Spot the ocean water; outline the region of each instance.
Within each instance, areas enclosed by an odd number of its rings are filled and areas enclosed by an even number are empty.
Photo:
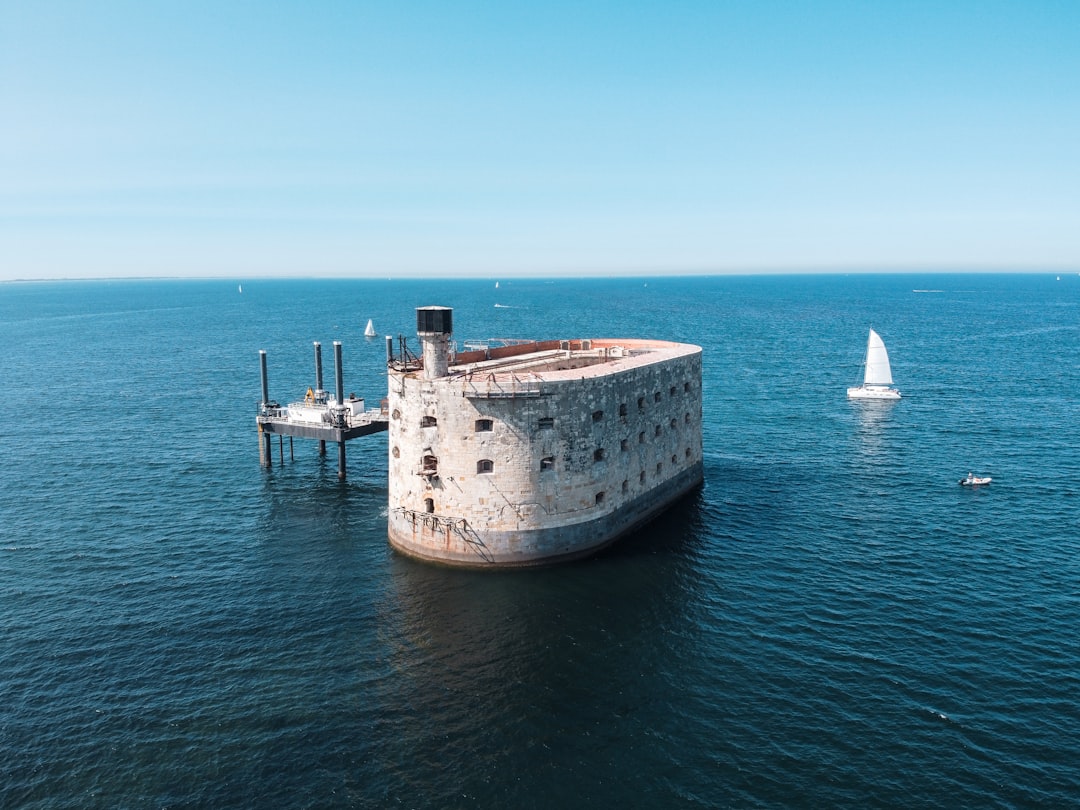
[[[8,403],[0,431],[0,806],[7,808],[131,807],[493,808],[604,807],[1063,807],[1080,799],[1080,275],[1034,274],[739,277],[595,280],[354,281],[177,281],[18,283],[0,285],[0,372]],[[637,336],[689,341],[704,346],[705,484],[697,494],[603,554],[578,563],[527,572],[465,572],[424,565],[396,555],[387,545],[385,433],[348,443],[348,481],[337,481],[337,455],[300,440],[260,468],[254,417],[260,394],[258,349],[267,350],[271,396],[285,403],[314,383],[312,340],[323,341],[324,387],[334,389],[331,341],[343,341],[345,388],[376,403],[385,393],[385,341],[361,336],[369,317],[381,334],[413,336],[415,306],[454,306],[455,338]],[[848,402],[871,325],[884,337],[903,400],[891,403]],[[976,491],[956,485],[969,470],[995,479]]]

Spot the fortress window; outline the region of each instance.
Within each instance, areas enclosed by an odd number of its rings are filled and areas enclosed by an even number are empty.
[[[690,393],[691,389],[690,383],[688,382],[684,382],[684,384],[683,389],[685,393]]]
[[[553,456],[549,456],[541,459],[540,464],[540,470],[543,471],[549,470],[553,470],[555,466],[555,461]]]
[[[421,418],[421,428],[433,427],[437,426],[437,417],[426,415]]]
[[[627,417],[628,409],[626,403],[622,403],[619,407],[619,416],[623,418]]]
[[[602,421],[603,417],[603,410],[598,410],[593,412],[592,416],[592,420],[594,423]]]
[[[432,498],[424,498],[425,511],[428,513],[434,513],[434,502]]]
[[[639,412],[644,410],[645,401],[644,397],[638,397],[637,404]]]
[[[492,473],[494,466],[493,461],[489,459],[482,459],[477,462],[477,474],[483,474]]]
[[[604,502],[605,492],[599,492],[595,494],[595,504],[600,505]]]
[[[660,425],[656,425],[655,428],[654,432],[654,436],[658,437],[662,435],[661,434],[662,430]]]
[[[646,474],[643,470],[639,474],[639,483],[643,485],[646,483]]]
[[[654,393],[654,402],[660,402],[661,400],[661,393],[658,391]]]
[[[475,432],[489,432],[493,430],[493,421],[489,419],[478,419],[475,423]]]
[[[398,447],[394,446],[392,449],[392,457],[396,459],[400,457],[400,451]]]
[[[677,420],[673,417],[670,421],[670,428],[674,431],[677,427]]]
[[[657,477],[661,476],[662,472],[662,463],[658,462],[656,466],[656,475]]]
[[[687,412],[684,416],[684,421],[686,424],[690,424],[691,418],[689,413]]]
[[[621,486],[621,490],[624,494],[628,492],[628,482],[627,480],[623,480]]]
[[[638,436],[638,440],[639,444],[643,444],[645,441],[645,433],[643,432],[639,432]]]
[[[685,457],[688,462],[691,458],[691,452],[690,448],[686,448],[685,453]]]
[[[594,452],[594,462],[603,461],[605,457],[605,453],[604,448],[597,448]]]
[[[676,396],[677,392],[677,388],[673,385],[670,389],[669,393],[670,397],[674,398]]]
[[[671,457],[671,462],[673,466],[677,466],[677,457],[674,453]]]
[[[622,439],[620,443],[620,451],[624,452],[628,451],[628,439]]]
[[[554,426],[554,417],[544,417],[539,419],[538,425],[539,429],[552,429]]]
[[[433,475],[437,473],[437,468],[438,462],[436,457],[432,455],[425,455],[422,459],[422,472],[425,474],[429,474]]]

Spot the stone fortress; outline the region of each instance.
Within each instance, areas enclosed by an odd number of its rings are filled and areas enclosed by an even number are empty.
[[[454,353],[451,346],[452,310],[444,307],[417,308],[417,329],[422,351],[418,360],[404,350],[395,358],[388,344],[389,480],[388,529],[390,544],[407,555],[452,565],[477,567],[538,565],[590,554],[649,520],[703,481],[702,444],[701,347],[673,342],[630,339],[578,339],[520,343]]]

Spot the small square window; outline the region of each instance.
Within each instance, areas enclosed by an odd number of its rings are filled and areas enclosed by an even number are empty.
[[[624,452],[628,451],[628,439],[622,439],[620,443],[620,450]]]
[[[605,494],[604,492],[599,492],[595,494],[595,504],[598,505],[602,504],[604,502]]]
[[[482,459],[477,462],[477,474],[488,474],[493,472],[494,465],[492,460],[488,459]]]
[[[554,457],[550,456],[541,459],[540,463],[540,467],[541,471],[553,470],[555,466],[555,462]]]
[[[554,417],[544,417],[539,419],[538,425],[539,429],[552,429],[554,425]]]
[[[594,452],[594,462],[599,462],[604,460],[605,456],[605,452],[604,448],[597,448]]]
[[[602,421],[603,417],[603,410],[598,410],[593,412],[592,416],[592,420],[594,423]]]
[[[475,421],[475,432],[489,432],[493,430],[493,421],[490,419],[479,419]]]

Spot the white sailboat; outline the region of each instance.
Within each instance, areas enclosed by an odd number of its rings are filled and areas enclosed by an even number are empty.
[[[369,319],[366,326],[364,333],[365,337],[376,337],[376,331],[374,327],[371,319]]]
[[[900,391],[890,387],[893,383],[888,355],[884,344],[881,338],[874,330],[870,328],[865,361],[864,381],[862,385],[846,389],[849,398],[866,399],[901,399]]]

